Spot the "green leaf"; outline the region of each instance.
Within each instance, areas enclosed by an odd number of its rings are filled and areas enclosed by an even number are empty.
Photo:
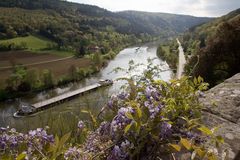
[[[26,155],[26,153],[21,153],[21,154],[17,156],[16,160],[21,160],[25,159]]]
[[[181,146],[177,144],[170,144],[170,146],[178,152],[181,151]]]
[[[89,111],[87,110],[81,110],[82,113],[89,113]]]
[[[59,144],[59,138],[56,134],[55,139],[55,145],[58,146]]]
[[[195,76],[193,81],[196,86],[198,83],[198,81],[196,77]]]
[[[213,133],[210,129],[204,126],[201,127],[197,129],[199,130],[203,133],[207,135],[212,135]]]
[[[59,144],[59,137],[56,135],[55,137],[54,144],[52,144],[50,145],[48,150],[49,152],[53,152],[54,155],[57,151]]]
[[[202,83],[203,81],[203,79],[200,75],[198,78],[198,83]]]
[[[88,114],[91,119],[93,126],[96,127],[97,125],[97,121],[94,115],[93,113],[92,115],[92,112],[88,110],[81,110],[82,113],[84,113]]]
[[[142,116],[142,112],[140,108],[138,106],[136,112],[137,110],[137,114],[140,119]]]
[[[131,127],[132,125],[132,123],[131,123],[127,125],[124,130],[124,133],[127,133]]]
[[[215,127],[211,129],[212,133],[214,133],[218,131],[219,129],[219,127]]]
[[[126,117],[133,120],[134,119],[131,113],[130,112],[126,112],[128,113],[125,113]]]
[[[63,146],[67,141],[69,139],[71,135],[71,133],[68,133],[66,134],[61,138],[59,142],[59,146]]]
[[[192,148],[191,145],[190,141],[184,138],[181,138],[181,141],[180,141],[183,146],[188,150],[190,150]]]
[[[208,160],[217,160],[217,158],[215,154],[211,153],[209,153],[207,157]]]
[[[137,122],[136,125],[136,133],[139,134],[140,132],[141,126],[141,122]]]
[[[216,136],[217,141],[220,143],[224,143],[224,140],[222,136]]]
[[[199,148],[198,148],[195,150],[199,157],[202,158],[205,156],[206,152],[203,150]]]
[[[93,114],[91,114],[93,113],[89,111],[89,115],[92,121],[94,127],[97,127],[97,120]]]

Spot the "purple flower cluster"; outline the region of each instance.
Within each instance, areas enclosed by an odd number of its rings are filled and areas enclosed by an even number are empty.
[[[83,128],[84,130],[85,125],[83,121],[81,119],[78,123],[78,129],[82,130]]]
[[[15,129],[13,128],[14,129],[4,128],[2,127],[0,130],[0,147],[1,151],[4,151],[8,149],[11,151],[14,151],[20,143],[23,143],[24,139],[24,135],[20,133],[17,133]]]
[[[149,112],[150,116],[151,119],[155,119],[160,112],[163,107],[162,103],[160,101],[160,94],[158,90],[154,87],[153,86],[149,86],[145,88],[144,95],[146,97],[146,101],[144,102],[144,106],[147,107]]]
[[[85,148],[84,149],[89,152],[96,152],[97,151],[98,137],[98,133],[90,133],[87,138],[87,140],[85,144]]]
[[[121,100],[126,100],[129,96],[129,94],[125,92],[122,92],[116,96]]]
[[[81,154],[80,150],[75,147],[71,147],[65,152],[64,157],[64,159],[67,160],[77,160],[82,159],[83,160]]]
[[[27,153],[29,157],[35,150],[42,151],[45,145],[49,144],[54,142],[54,138],[53,135],[48,135],[46,131],[44,129],[40,128],[39,128],[35,130],[30,130],[27,134],[19,133],[13,128],[11,129],[10,130],[8,126],[7,128],[1,128],[0,131],[0,147],[2,152],[8,152],[12,153],[16,151],[17,153],[20,145],[21,147],[22,145],[23,149],[26,149],[26,153]]]
[[[107,106],[111,109],[113,109],[116,104],[118,101],[117,96],[114,95],[113,94],[107,104]]]
[[[126,107],[128,108],[123,107],[119,109],[118,112],[118,113],[112,121],[111,124],[111,131],[112,135],[115,135],[116,132],[124,130],[124,129],[127,125],[131,123],[132,119],[131,121],[128,117],[127,119],[126,113],[134,113],[134,111],[132,107]]]
[[[167,138],[172,135],[172,125],[166,122],[161,122],[163,123],[159,126],[161,126],[160,133],[160,137],[163,138]]]
[[[128,153],[129,149],[133,148],[133,144],[132,144],[127,140],[123,141],[120,145],[115,145],[112,150],[110,154],[107,159],[108,160],[124,160],[128,159],[129,155]]]
[[[28,153],[32,153],[33,151],[38,150],[42,151],[44,146],[50,143],[53,143],[54,142],[54,138],[53,135],[48,135],[46,131],[42,128],[38,128],[35,130],[30,130],[26,136],[26,138],[28,146]]]
[[[150,114],[150,118],[153,119],[157,117],[157,116],[160,112],[163,107],[160,103],[158,103],[154,104],[150,99],[149,101],[145,101],[144,104],[144,106],[148,108]]]
[[[97,130],[98,133],[102,136],[108,135],[110,130],[111,124],[108,122],[102,122]]]
[[[153,99],[157,101],[159,100],[160,93],[158,91],[155,87],[151,86],[147,86],[145,89],[145,92],[144,92],[147,99],[149,100]]]
[[[108,108],[109,108],[113,110],[120,108],[118,107],[123,105],[122,102],[124,102],[127,98],[128,100],[129,94],[130,93],[122,92],[120,94],[116,95],[112,95],[110,99],[107,104]]]
[[[110,138],[110,122],[102,122],[99,127],[95,132],[91,132],[88,136],[88,137],[84,146],[84,150],[87,152],[96,153],[100,152],[106,148],[104,147],[109,147],[108,143],[109,144],[111,143]]]

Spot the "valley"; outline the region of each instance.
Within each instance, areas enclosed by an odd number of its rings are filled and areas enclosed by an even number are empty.
[[[131,0],[127,2],[123,1],[59,0],[0,0],[0,159],[7,160],[118,160],[186,160],[190,159],[203,160],[238,160],[240,155],[239,148],[239,129],[240,61],[240,2],[235,0],[221,1],[179,1],[175,0],[167,2],[162,0],[146,1]]]

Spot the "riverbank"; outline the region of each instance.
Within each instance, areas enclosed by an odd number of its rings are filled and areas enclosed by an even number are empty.
[[[179,54],[178,50],[179,44],[178,45],[177,41],[169,41],[162,43],[158,46],[157,51],[157,56],[161,59],[167,62],[167,63],[173,71],[175,73],[177,72],[178,64],[177,66],[178,62],[178,52]]]

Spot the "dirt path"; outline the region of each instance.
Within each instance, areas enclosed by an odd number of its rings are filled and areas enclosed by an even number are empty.
[[[55,62],[61,61],[73,58],[75,56],[71,56],[63,58],[47,61],[44,61],[35,63],[25,64],[21,66],[23,66],[28,67],[26,66],[31,66],[43,64]],[[4,67],[0,67],[0,71],[2,69],[11,69],[14,67],[12,66],[6,66]]]
[[[179,59],[177,73],[177,77],[178,79],[181,78],[182,74],[183,76],[184,68],[186,61],[183,49],[181,44],[179,40],[177,39],[176,39],[179,45],[179,49],[178,47],[179,53]]]

